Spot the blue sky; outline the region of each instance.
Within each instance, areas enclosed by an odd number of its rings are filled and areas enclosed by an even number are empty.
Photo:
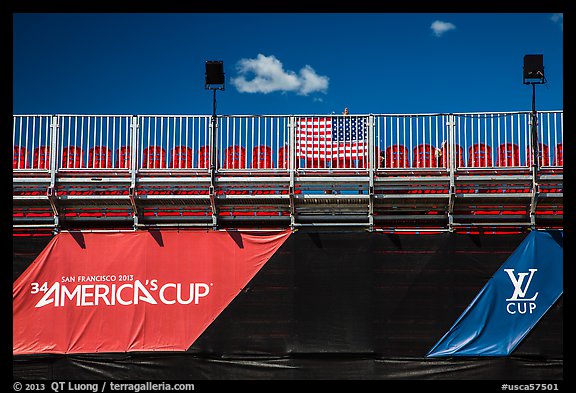
[[[223,60],[226,77],[225,91],[217,92],[218,114],[319,114],[340,113],[348,106],[353,114],[478,112],[531,110],[531,87],[521,83],[524,54],[543,54],[547,85],[537,87],[537,110],[563,109],[563,15],[548,13],[466,13],[462,14],[402,13],[220,14],[113,14],[13,14],[13,111],[17,114],[212,114],[212,92],[204,88],[205,60]]]

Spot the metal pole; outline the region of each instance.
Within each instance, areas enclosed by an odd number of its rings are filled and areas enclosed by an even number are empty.
[[[535,106],[535,83],[532,83],[532,123],[531,127],[532,147],[533,166],[537,169],[539,165],[538,160],[538,154],[537,156],[538,151],[537,124],[537,114]]]
[[[50,150],[49,148],[50,156],[49,160],[50,176],[50,185],[47,190],[47,194],[54,216],[54,234],[58,233],[59,229],[59,211],[56,202],[56,189],[55,185],[56,179],[56,173],[58,170],[58,162],[57,155],[60,138],[59,136],[60,132],[60,116],[54,114],[51,118],[50,131],[51,131]]]
[[[530,211],[530,216],[531,226],[534,230],[536,225],[535,218],[536,206],[539,192],[538,187],[538,175],[539,159],[538,155],[539,151],[538,147],[537,128],[537,114],[535,106],[535,83],[532,83],[532,120],[531,129],[532,151],[532,193]]]
[[[368,118],[368,149],[367,166],[369,173],[369,185],[368,189],[369,201],[368,209],[369,227],[369,231],[372,232],[374,228],[374,173],[377,166],[375,163],[375,139],[374,135],[375,119],[375,115],[370,115]]]
[[[289,180],[290,178],[289,189],[290,213],[290,218],[291,222],[290,226],[293,231],[296,224],[295,219],[296,212],[295,207],[295,174],[297,166],[296,161],[296,142],[295,129],[296,121],[294,116],[290,116],[288,120],[289,134],[289,139],[288,152],[289,156],[288,160]]]
[[[139,214],[136,196],[136,190],[137,172],[139,167],[138,162],[138,145],[140,140],[139,135],[139,131],[140,117],[133,115],[131,119],[130,130],[130,138],[129,145],[130,149],[129,154],[129,163],[130,181],[129,196],[131,204],[133,217],[133,229],[137,230],[139,223]]]
[[[448,168],[450,181],[449,186],[448,216],[448,232],[454,232],[454,207],[456,191],[455,180],[455,170],[460,161],[457,161],[456,142],[456,123],[454,115],[448,115],[448,120],[446,124],[448,126],[447,131],[447,145],[448,147],[446,152],[448,156],[446,160]]]
[[[211,171],[214,176],[215,173],[215,164],[217,156],[216,153],[216,132],[217,128],[216,105],[216,89],[212,89],[213,91],[213,103],[212,126],[212,137],[211,144],[212,142],[211,161]]]
[[[217,149],[216,146],[217,136],[216,138],[217,128],[216,105],[216,89],[212,89],[213,91],[213,105],[212,124],[211,147],[210,152],[211,156],[210,173],[210,190],[209,192],[211,204],[213,229],[216,230],[217,228],[217,218],[216,197],[215,192],[216,170]]]

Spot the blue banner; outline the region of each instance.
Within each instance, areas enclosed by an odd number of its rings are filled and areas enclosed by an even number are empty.
[[[459,356],[509,356],[522,340],[563,293],[563,231],[532,231],[487,283],[450,329],[435,345],[428,353],[426,357]]]

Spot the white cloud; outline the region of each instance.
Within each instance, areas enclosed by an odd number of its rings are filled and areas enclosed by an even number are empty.
[[[560,26],[562,30],[563,28],[563,14],[561,13],[554,13],[550,18],[554,23],[558,23]]]
[[[448,31],[456,29],[455,25],[449,22],[439,21],[441,20],[437,20],[432,23],[430,27],[435,35],[436,37],[440,37],[445,33]]]
[[[277,91],[288,92],[295,92],[300,95],[307,95],[313,92],[324,92],[328,89],[329,77],[318,75],[311,66],[305,65],[297,75],[294,71],[284,70],[283,65],[274,55],[267,56],[260,54],[254,59],[249,59],[245,58],[240,60],[237,65],[239,76],[231,79],[231,83],[236,87],[239,92],[246,93],[262,93],[266,94]],[[246,77],[253,73],[253,78],[249,80]]]

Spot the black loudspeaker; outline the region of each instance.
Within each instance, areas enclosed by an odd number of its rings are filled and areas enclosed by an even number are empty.
[[[544,80],[544,76],[543,55],[524,55],[524,62],[523,75],[525,83],[527,79],[538,79],[542,81]]]
[[[224,85],[225,81],[223,65],[223,61],[206,61],[206,72],[205,85]]]

